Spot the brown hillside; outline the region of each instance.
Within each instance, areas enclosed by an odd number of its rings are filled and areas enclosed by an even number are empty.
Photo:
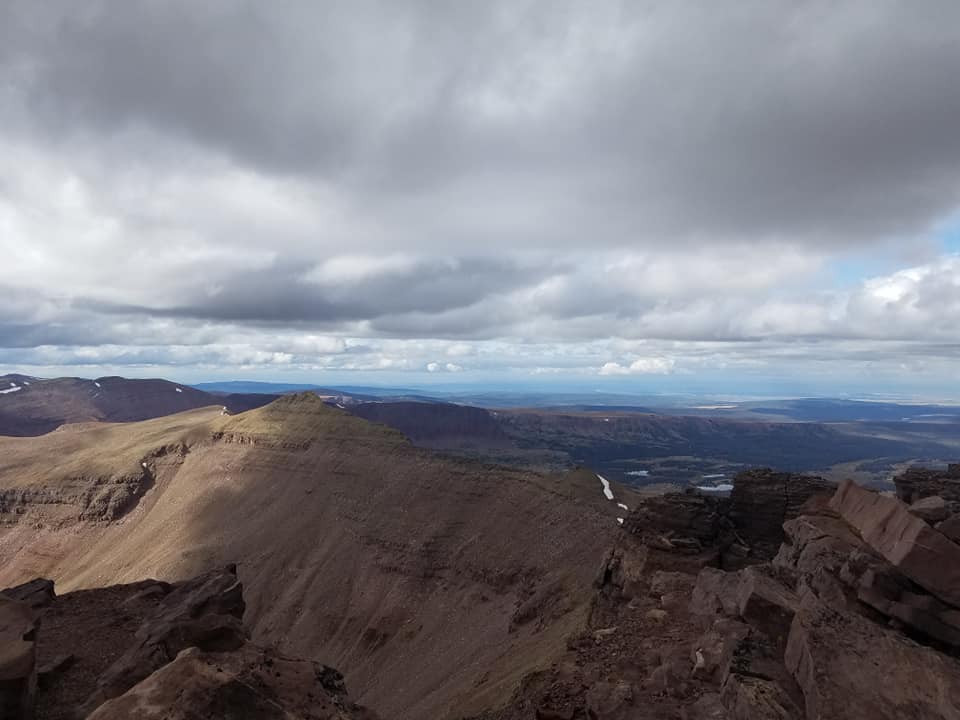
[[[310,657],[342,669],[355,698],[389,718],[457,717],[505,702],[523,675],[547,665],[562,649],[565,636],[583,624],[593,578],[616,531],[617,506],[604,498],[599,481],[585,473],[568,479],[448,460],[414,448],[398,433],[324,405],[315,395],[288,396],[262,408],[230,418],[211,408],[137,424],[72,426],[39,438],[0,440],[0,588],[41,575],[55,579],[61,591],[152,578],[180,580],[238,558],[254,640],[301,657]]]
[[[240,412],[266,404],[276,397],[268,395],[216,395],[161,379],[127,379],[119,377],[105,377],[92,380],[77,378],[40,379],[21,375],[0,375],[0,435],[15,436],[35,436],[49,432],[64,424],[93,421],[122,422],[140,421],[213,405],[226,406],[230,412]]]

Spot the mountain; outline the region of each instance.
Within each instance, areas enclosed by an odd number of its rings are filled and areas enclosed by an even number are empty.
[[[588,615],[594,577],[626,511],[604,495],[602,482],[589,471],[550,476],[440,457],[412,446],[401,434],[325,404],[313,394],[297,394],[232,417],[210,407],[137,423],[68,425],[41,437],[0,439],[0,587],[42,576],[54,579],[59,593],[154,578],[182,581],[213,568],[237,561],[253,641],[294,656],[314,658],[342,670],[354,699],[385,717],[413,719],[460,717],[503,704],[530,670],[548,666]],[[633,503],[636,497],[612,485],[618,502]]]
[[[0,435],[29,436],[44,434],[64,424],[93,421],[130,422],[168,415],[200,407],[217,406],[226,407],[229,412],[239,412],[266,404],[277,396],[256,394],[235,394],[216,395],[187,386],[160,379],[127,379],[119,377],[104,377],[93,380],[74,378],[41,379],[22,375],[0,375]]]

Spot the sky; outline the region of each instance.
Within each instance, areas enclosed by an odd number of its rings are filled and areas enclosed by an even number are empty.
[[[43,376],[164,376],[181,382],[246,379],[327,383],[521,385],[821,394],[853,391],[957,398],[960,342],[960,4],[952,2],[742,0],[437,2],[181,0],[0,0],[0,370]]]

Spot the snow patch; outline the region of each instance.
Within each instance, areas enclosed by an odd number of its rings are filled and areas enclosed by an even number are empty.
[[[724,493],[732,491],[735,485],[731,484],[721,484],[716,486],[696,486],[696,489],[701,492],[710,493]]]
[[[618,507],[619,507],[626,511],[629,511],[629,507],[626,504],[617,502]]]
[[[183,392],[181,388],[178,387],[174,389],[177,393],[181,393]]]
[[[141,466],[144,468],[147,468],[147,463],[145,462],[141,462]]]
[[[726,477],[726,473],[719,473],[717,474],[712,474],[704,475],[703,474],[702,479],[718,479]]]
[[[597,478],[601,481],[603,488],[603,493],[607,500],[613,500],[614,498],[609,481],[602,476],[597,473]]]
[[[624,523],[624,518],[620,517],[618,517],[617,520],[618,524],[622,526]]]
[[[94,380],[94,384],[97,388],[101,388],[101,384],[95,381]]]
[[[7,394],[16,392],[22,390],[22,387],[16,386],[15,385],[12,387],[7,389],[1,390],[0,389],[0,394]]]
[[[645,477],[649,476],[649,470],[635,470],[633,471],[626,472],[626,475],[641,477]]]

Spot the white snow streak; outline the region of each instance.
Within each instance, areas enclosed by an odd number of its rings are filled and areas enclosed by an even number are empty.
[[[601,475],[597,474],[597,478],[601,481],[603,488],[603,493],[607,500],[613,500],[614,498],[609,481]]]
[[[174,389],[177,393],[181,393],[183,392],[181,388],[178,387]]]
[[[711,493],[719,493],[728,492],[733,491],[734,485],[730,484],[722,484],[715,486],[696,486],[696,489],[702,492]]]
[[[629,511],[629,507],[626,504],[617,502],[617,505],[624,510]]]
[[[101,386],[98,382],[94,381],[94,385],[98,388],[101,388]]]
[[[624,518],[620,517],[618,517],[617,520],[618,524],[623,525],[624,523]]]
[[[16,392],[22,390],[22,387],[16,386],[14,386],[8,389],[0,390],[0,394],[7,394]]]

